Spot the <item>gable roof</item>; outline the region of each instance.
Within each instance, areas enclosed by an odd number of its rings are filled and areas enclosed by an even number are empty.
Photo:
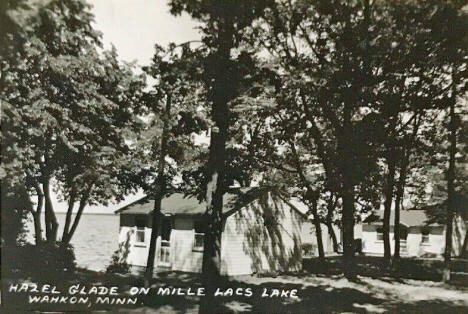
[[[409,227],[414,226],[427,226],[428,217],[425,210],[415,209],[410,210],[400,210],[400,223],[405,225]],[[364,221],[365,223],[378,224],[382,223],[384,211],[383,210],[379,210],[367,217]],[[391,211],[390,220],[390,224],[393,225],[394,221],[394,211]],[[435,225],[434,223],[429,225]]]
[[[206,202],[200,202],[197,198],[189,196],[186,197],[183,193],[174,193],[163,198],[161,206],[161,212],[164,214],[186,214],[190,215],[203,214],[206,209]],[[150,199],[147,195],[139,200],[123,207],[115,211],[116,214],[148,214],[152,212],[154,208],[154,199]],[[227,208],[223,208],[223,214],[230,209],[225,206]],[[232,198],[231,194],[225,196],[225,202],[227,198]]]
[[[204,214],[206,210],[206,201],[199,201],[196,197],[190,196],[185,196],[183,193],[175,192],[163,198],[161,206],[161,212],[166,215],[195,215]],[[249,203],[259,198],[263,193],[273,191],[269,188],[242,188],[234,189],[229,193],[224,193],[223,206],[223,215],[228,216],[239,209],[244,207]],[[154,200],[147,196],[114,211],[115,214],[150,214],[154,208]],[[298,208],[278,195],[281,200],[288,204],[290,208],[298,212],[302,217],[306,216]]]

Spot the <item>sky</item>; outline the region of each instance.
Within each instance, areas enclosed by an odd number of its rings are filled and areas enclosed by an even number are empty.
[[[87,0],[93,7],[92,11],[95,16],[95,28],[103,33],[103,40],[107,49],[111,42],[116,48],[120,56],[123,60],[130,61],[137,60],[138,64],[143,65],[147,65],[150,61],[154,51],[154,46],[156,43],[164,46],[171,42],[180,43],[192,40],[199,40],[200,36],[197,29],[197,25],[188,15],[184,15],[175,17],[169,13],[169,8],[167,4],[168,0]]]
[[[158,44],[164,46],[171,42],[180,43],[192,40],[199,40],[200,36],[197,29],[197,25],[188,15],[184,15],[175,17],[170,14],[166,0],[87,0],[93,6],[92,12],[95,16],[94,28],[103,33],[104,48],[109,48],[114,45],[121,59],[127,61],[136,61],[138,65],[146,65],[150,63],[154,50],[154,44]],[[89,206],[85,209],[85,213],[111,213],[121,207],[142,197],[144,193],[140,192],[136,194],[126,197],[126,200],[118,204],[111,204],[107,206]],[[66,212],[67,204],[59,201],[54,197],[54,207],[57,212]]]

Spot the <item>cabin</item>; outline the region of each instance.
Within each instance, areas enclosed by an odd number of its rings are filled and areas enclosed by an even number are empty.
[[[223,206],[223,224],[221,240],[221,274],[230,276],[290,271],[298,271],[302,269],[301,233],[306,217],[299,209],[271,190],[259,188],[240,189],[224,195]],[[160,222],[156,246],[155,271],[164,271],[201,272],[206,224],[204,217],[207,204],[192,197],[187,197],[182,193],[172,193],[162,199]],[[119,246],[122,258],[130,265],[133,271],[144,271],[147,262],[152,225],[152,214],[155,200],[145,197],[114,212],[120,216]]]
[[[428,224],[428,218],[425,210],[414,209],[400,211],[400,255],[411,257],[442,257],[445,249],[445,225],[433,223]],[[380,210],[365,219],[362,225],[362,252],[367,255],[384,255],[383,234],[383,210]],[[452,255],[456,256],[460,255],[462,249],[464,237],[466,233],[466,224],[460,217],[456,217],[454,224],[453,249]],[[392,210],[390,220],[390,234],[391,252],[394,253],[395,238],[394,237],[394,212]]]

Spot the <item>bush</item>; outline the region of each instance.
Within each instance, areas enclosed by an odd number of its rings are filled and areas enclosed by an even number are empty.
[[[75,271],[76,267],[75,256],[73,247],[70,245],[63,246],[58,243],[42,243],[38,245],[27,244],[20,246],[13,246],[4,251],[4,270],[8,273],[19,273],[24,276],[43,277],[59,276],[65,273],[71,273]]]
[[[314,244],[310,243],[304,243],[301,248],[302,250],[302,254],[303,258],[310,258],[315,256],[315,251],[316,247]]]
[[[111,262],[106,269],[106,272],[109,273],[128,274],[130,271],[130,266],[121,255],[120,249],[114,252],[112,256],[112,260]]]

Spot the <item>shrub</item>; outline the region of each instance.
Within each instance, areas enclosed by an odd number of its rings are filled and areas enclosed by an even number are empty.
[[[120,249],[118,250],[117,250],[113,253],[111,262],[106,269],[107,274],[108,273],[112,273],[127,274],[130,272],[130,266],[126,261],[121,255]]]
[[[74,250],[72,245],[60,245],[60,243],[47,243],[45,242],[38,245],[26,244],[19,246],[13,246],[6,250],[5,249],[4,262],[4,270],[8,273],[19,273],[24,276],[41,277],[61,276],[65,273],[71,273],[75,271],[76,266]]]
[[[302,250],[302,254],[303,258],[309,258],[314,257],[315,253],[316,246],[314,244],[310,243],[304,243],[301,248]]]

